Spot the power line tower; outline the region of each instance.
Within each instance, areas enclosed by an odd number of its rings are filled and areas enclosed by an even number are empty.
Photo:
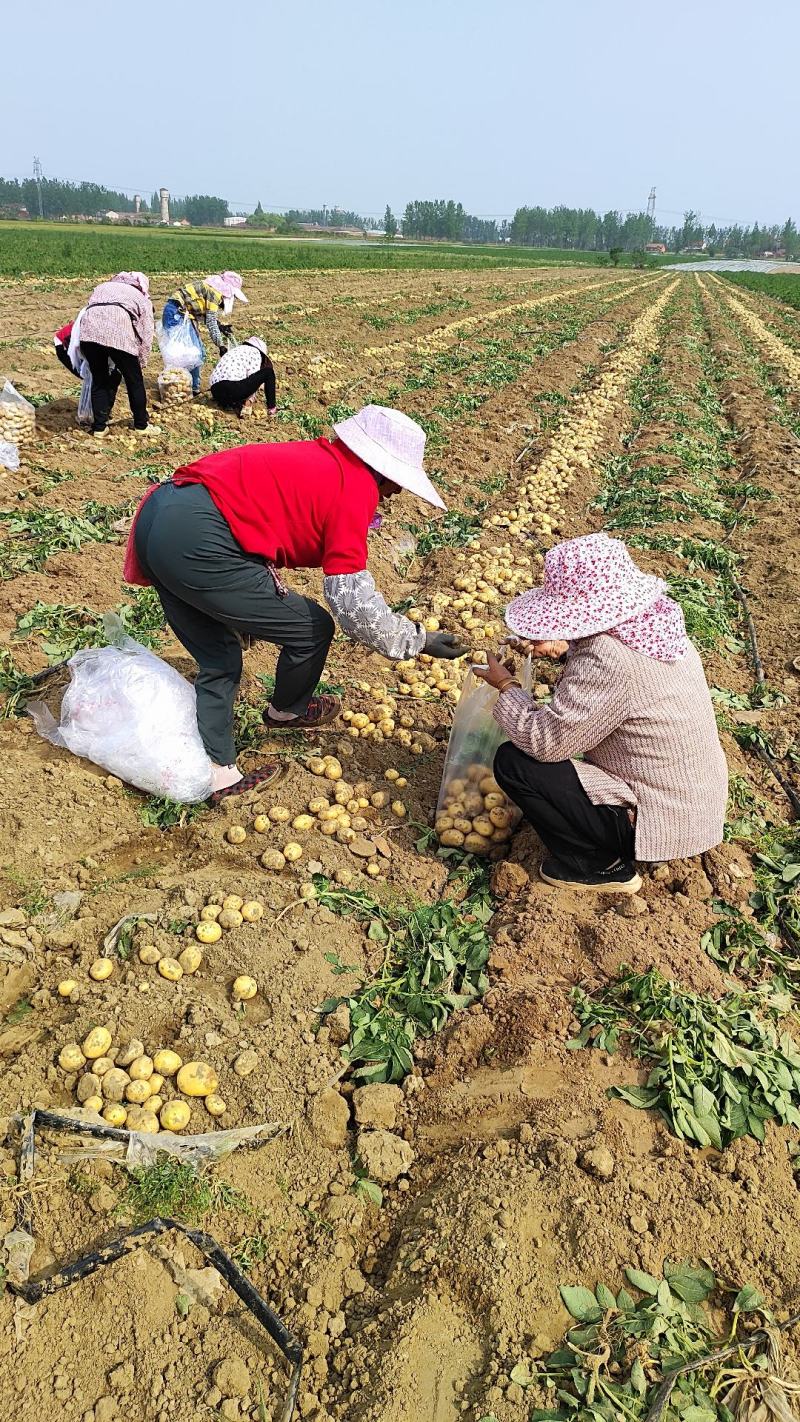
[[[648,199],[647,211],[647,215],[655,224],[656,189],[654,185],[650,191]]]
[[[43,205],[41,183],[43,174],[40,159],[35,155],[33,165],[33,172],[37,187],[39,215],[40,219],[43,219]]]

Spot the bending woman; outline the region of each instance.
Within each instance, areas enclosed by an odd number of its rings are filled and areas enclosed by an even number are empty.
[[[243,293],[241,276],[232,270],[219,274],[210,275],[203,280],[188,281],[171,295],[165,304],[162,315],[162,329],[167,334],[189,318],[188,328],[196,354],[196,362],[190,369],[194,394],[199,394],[202,364],[206,358],[199,328],[200,322],[204,323],[212,341],[222,355],[226,352],[229,330],[220,326],[218,318],[220,313],[228,315],[232,312],[235,298],[247,305],[248,299]]]
[[[234,411],[242,418],[249,414],[259,389],[263,387],[268,412],[270,416],[276,415],[276,382],[274,370],[265,342],[257,337],[250,337],[221,357],[210,378],[210,394],[220,408]]]
[[[421,626],[390,611],[367,569],[367,534],[381,500],[406,489],[435,507],[446,507],[422,468],[425,434],[415,422],[393,409],[370,405],[335,427],[336,439],[239,446],[178,469],[172,480],[153,489],[141,502],[131,531],[125,565],[126,581],[156,586],[169,626],[200,666],[196,681],[198,728],[211,762],[214,797],[240,792],[272,779],[273,765],[242,776],[236,764],[233,708],[242,671],[241,634],[280,646],[273,696],[262,717],[270,729],[316,728],[337,718],[342,705],[335,696],[314,694],[336,628],[332,616],[314,601],[285,588],[277,569],[323,568],[325,598],[343,630],[353,639],[397,661],[424,651],[435,657],[453,658],[463,654],[448,634],[427,634]]]
[[[105,434],[121,378],[125,383],[135,431],[158,433],[158,427],[149,425],[143,372],[150,355],[154,333],[154,324],[148,277],[140,272],[122,272],[95,288],[80,316],[79,336],[81,352],[90,369],[92,378],[91,397],[94,436],[101,437]],[[74,329],[70,345],[74,344]]]
[[[508,607],[505,620],[515,635],[532,642],[536,653],[567,656],[551,705],[540,706],[518,686],[510,669],[490,655],[488,670],[479,674],[500,692],[493,716],[510,738],[497,752],[494,777],[536,830],[549,853],[539,870],[545,882],[585,890],[634,893],[642,886],[633,861],[662,861],[700,855],[722,841],[728,789],[727,765],[719,741],[712,703],[699,655],[686,634],[682,610],[667,594],[664,582],[637,569],[623,543],[600,533],[563,542],[546,554],[544,586],[517,597]]]

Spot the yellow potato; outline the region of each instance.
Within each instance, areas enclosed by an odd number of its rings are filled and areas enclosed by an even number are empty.
[[[494,807],[489,812],[489,818],[493,826],[497,828],[506,828],[511,824],[512,818],[512,812],[506,807]]]
[[[113,1127],[120,1128],[125,1126],[127,1118],[127,1111],[125,1107],[119,1103],[110,1103],[105,1105],[102,1114],[104,1121]]]
[[[159,1114],[164,1104],[163,1097],[157,1093],[151,1093],[146,1104],[147,1110],[155,1115]]]
[[[85,1100],[82,1104],[88,1109],[92,1110],[99,1114],[102,1110],[104,1105],[103,1098],[97,1095],[92,1095]]]
[[[163,1074],[154,1071],[148,1079],[148,1084],[151,1096],[159,1094],[164,1084],[165,1079]]]
[[[89,1032],[81,1045],[81,1049],[85,1057],[92,1060],[107,1055],[112,1042],[111,1034],[105,1027],[95,1027]]]
[[[160,975],[167,980],[173,982],[178,982],[183,975],[183,969],[179,961],[172,957],[166,956],[159,959],[157,966],[157,970]]]
[[[406,788],[408,783],[406,776],[399,776],[395,782],[395,789],[401,789]]]
[[[440,832],[439,836],[442,844],[448,847],[461,847],[464,843],[465,835],[460,831],[453,828],[449,828]]]
[[[498,791],[484,793],[484,808],[488,811],[505,806],[506,798],[502,792]]]
[[[157,1134],[160,1128],[158,1118],[154,1115],[150,1111],[134,1105],[128,1112],[128,1117],[126,1123],[128,1129],[147,1134]]]
[[[308,768],[312,774],[320,776],[324,775],[325,771],[325,761],[319,757],[312,757],[307,762]]]
[[[210,1095],[217,1091],[218,1079],[216,1071],[207,1063],[200,1061],[191,1061],[183,1065],[177,1073],[177,1087],[180,1092],[189,1097],[198,1097]]]
[[[453,828],[454,823],[452,815],[447,814],[436,815],[435,826],[437,832],[447,830]]]
[[[489,842],[480,833],[470,833],[465,836],[463,848],[469,853],[481,854],[486,853],[489,847]]]
[[[148,1082],[145,1080],[131,1080],[125,1088],[125,1097],[127,1101],[139,1105],[143,1105],[148,1100],[150,1093]]]
[[[226,910],[240,911],[244,901],[239,895],[234,894],[232,895],[227,895],[223,901],[222,908]]]
[[[292,828],[298,831],[308,831],[314,826],[314,818],[311,814],[305,813],[301,813],[292,819]]]
[[[343,774],[342,768],[337,760],[325,766],[324,774],[326,778],[332,781],[336,781],[341,779]]]
[[[159,1114],[160,1125],[165,1130],[178,1133],[183,1130],[189,1123],[191,1112],[188,1102],[182,1100],[172,1100],[161,1107]]]
[[[89,976],[96,981],[103,981],[110,977],[113,972],[114,966],[112,959],[106,957],[102,957],[95,960],[89,967]]]
[[[176,1074],[182,1064],[182,1060],[178,1053],[171,1049],[161,1049],[155,1053],[153,1060],[155,1071],[165,1077],[170,1077]]]
[[[337,830],[337,825],[338,821],[334,818],[320,822],[319,827],[320,833],[326,836],[331,836],[335,834]]]
[[[114,1067],[103,1075],[101,1079],[101,1093],[108,1102],[117,1103],[122,1101],[127,1087],[130,1083],[130,1078],[126,1070]]]
[[[64,998],[69,998],[77,985],[76,979],[65,979],[60,981],[57,987],[58,995]]]
[[[369,862],[366,866],[366,872],[369,877],[378,877],[380,874],[380,868],[378,864],[374,862]]]
[[[96,1059],[93,1063],[92,1070],[95,1076],[101,1077],[114,1067],[114,1061],[109,1057],[103,1057]]]
[[[315,797],[308,803],[308,811],[314,815],[319,815],[321,811],[326,810],[330,808],[330,801],[324,797]]]
[[[264,908],[262,902],[255,900],[248,900],[242,906],[241,911],[242,917],[245,922],[252,923],[258,922],[264,915]]]
[[[484,838],[491,838],[494,827],[493,822],[488,817],[478,816],[473,820],[473,830]]]
[[[147,1055],[142,1055],[134,1060],[128,1067],[128,1071],[129,1075],[132,1080],[147,1080],[152,1076],[154,1069],[154,1064],[152,1058]]]
[[[253,978],[246,975],[241,975],[235,979],[232,985],[232,995],[236,1001],[245,1001],[250,1000],[255,997],[258,991],[258,987],[256,982]]]
[[[212,903],[204,905],[200,912],[200,921],[214,921],[218,918],[221,911],[221,904]]]
[[[222,936],[222,929],[216,921],[203,921],[196,926],[195,933],[196,938],[203,944],[213,944],[220,940]]]
[[[287,807],[280,805],[272,807],[268,813],[270,821],[274,823],[283,823],[288,821],[291,817],[291,813]]]
[[[255,817],[253,828],[258,833],[265,833],[270,827],[271,822],[268,815],[264,814],[261,814]]]
[[[390,792],[386,791],[375,791],[370,797],[370,802],[373,807],[380,809],[386,807],[390,802]]]
[[[301,845],[295,842],[290,842],[283,847],[283,855],[287,862],[296,862],[303,856],[303,850]]]
[[[64,1046],[59,1053],[58,1062],[60,1067],[67,1072],[74,1072],[80,1070],[85,1064],[86,1058],[80,1047],[77,1043],[71,1043]]]
[[[189,944],[178,956],[178,963],[184,973],[193,974],[198,970],[202,963],[203,959],[202,953],[196,944]]]
[[[285,867],[286,861],[285,857],[282,852],[276,849],[269,849],[262,854],[260,862],[265,869],[276,871],[280,870]]]
[[[226,838],[230,844],[238,844],[243,842],[247,837],[245,828],[240,825],[231,825],[226,832]]]
[[[160,950],[154,945],[143,945],[138,952],[138,957],[141,962],[147,965],[153,965],[157,963],[162,956]]]
[[[472,820],[462,815],[456,815],[453,820],[453,828],[460,831],[465,834],[469,834],[472,829]]]
[[[391,810],[393,815],[400,819],[405,818],[407,814],[406,808],[402,801],[398,800],[392,801]]]
[[[243,919],[241,913],[236,909],[224,908],[217,921],[220,927],[225,930],[231,930],[242,925]]]
[[[388,781],[397,781],[400,772],[393,768],[388,768],[384,773],[384,778]]]
[[[227,1103],[217,1093],[212,1093],[205,1098],[205,1105],[208,1112],[214,1117],[220,1117],[227,1109]]]

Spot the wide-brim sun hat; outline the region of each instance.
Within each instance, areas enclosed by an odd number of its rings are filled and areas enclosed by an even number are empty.
[[[508,626],[516,635],[528,640],[575,640],[609,631],[650,608],[665,592],[665,583],[659,578],[642,572],[633,561],[624,543],[603,533],[597,533],[568,540],[551,549],[545,557],[543,586],[516,597],[506,609],[505,619]]]
[[[388,407],[371,404],[364,407],[351,417],[333,426],[339,439],[374,471],[437,508],[446,509],[446,505],[425,472],[423,466],[426,435],[420,425],[401,412]]]
[[[250,337],[241,343],[243,344],[247,344],[259,351],[265,358],[268,354],[268,349],[266,343],[260,337]]]
[[[226,299],[226,303],[230,303],[226,308],[226,313],[232,310],[234,298],[246,304],[250,303],[241,289],[243,279],[236,273],[226,272],[221,274],[212,274],[206,277],[206,283]]]

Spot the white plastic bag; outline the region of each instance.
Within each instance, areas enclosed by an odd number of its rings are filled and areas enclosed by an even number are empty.
[[[43,702],[30,704],[28,709],[40,734],[51,742],[89,760],[143,791],[185,803],[205,800],[211,793],[211,766],[197,729],[195,690],[191,684],[156,655],[120,631],[119,619],[108,617],[105,625],[117,644],[79,651],[68,662],[71,680],[62,702],[59,725]]]
[[[82,382],[77,413],[77,423],[82,424],[93,424],[92,395],[92,374],[87,362],[83,359],[80,370]]]
[[[167,328],[159,321],[156,329],[158,342],[165,367],[174,367],[190,370],[202,365],[205,360],[205,351],[191,318],[187,313],[179,324]]]
[[[20,466],[19,450],[17,444],[6,440],[0,439],[0,465],[11,472],[17,472]]]
[[[35,407],[18,392],[10,381],[6,380],[0,393],[0,440],[18,445],[24,440],[32,437],[35,432]]]
[[[441,845],[485,856],[501,857],[520,814],[518,808],[507,798],[494,779],[493,764],[498,746],[508,738],[491,715],[499,693],[470,670],[465,679],[451,729],[436,813],[435,826]],[[531,661],[530,656],[523,661],[519,678],[522,688],[530,692],[532,680]]]

